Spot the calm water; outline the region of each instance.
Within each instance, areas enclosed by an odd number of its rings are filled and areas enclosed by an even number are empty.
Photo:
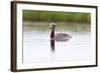
[[[91,43],[90,39],[91,40],[90,32],[88,31],[83,31],[83,30],[83,28],[81,29],[80,30],[82,30],[82,31],[77,32],[75,31],[71,32],[73,31],[68,31],[64,30],[64,31],[57,30],[54,32],[59,33],[66,33],[72,36],[73,37],[69,40],[65,42],[55,42],[55,50],[53,53],[51,48],[50,45],[50,32],[49,30],[51,29],[46,29],[42,31],[42,29],[40,32],[40,27],[38,28],[35,28],[35,31],[34,29],[30,30],[26,30],[26,28],[25,26],[23,37],[23,62],[25,63],[40,62],[50,62],[59,61],[57,62],[62,61],[75,61],[86,60],[90,60],[92,58],[91,55],[92,54],[90,48],[91,50],[91,46],[90,41]],[[27,27],[27,29],[28,29],[33,27]],[[74,26],[72,30],[75,30]],[[86,28],[85,29],[89,30],[90,29]],[[80,29],[77,28],[78,31]],[[34,24],[34,26],[33,29],[35,26]],[[71,26],[70,28],[72,28]],[[61,29],[60,27],[59,29]],[[39,29],[39,30],[36,30],[38,29]]]

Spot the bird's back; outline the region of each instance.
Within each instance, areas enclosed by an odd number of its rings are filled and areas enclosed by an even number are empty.
[[[56,41],[66,41],[70,39],[72,37],[68,34],[64,33],[60,33],[56,34],[56,38],[55,36]]]

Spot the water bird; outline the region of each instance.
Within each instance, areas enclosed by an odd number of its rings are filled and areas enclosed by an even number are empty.
[[[55,28],[56,24],[53,22],[51,23],[50,24],[51,32],[50,36],[51,40],[60,41],[67,41],[71,38],[72,38],[69,34],[65,33],[59,33],[55,34]]]

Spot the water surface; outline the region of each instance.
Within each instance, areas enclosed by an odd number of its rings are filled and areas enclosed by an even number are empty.
[[[59,23],[57,27],[56,26],[56,31],[54,32],[59,33],[66,33],[72,36],[73,37],[69,40],[65,42],[57,42],[56,40],[55,45],[55,50],[53,53],[50,45],[50,30],[49,23],[45,22],[47,23],[39,23],[37,21],[37,25],[36,22],[35,23],[31,23],[30,24],[31,25],[26,25],[30,23],[26,22],[28,23],[24,23],[23,38],[23,62],[26,63],[43,62],[57,62],[62,61],[60,62],[67,61],[75,61],[86,60],[90,60],[92,58],[91,53],[92,55],[91,48],[91,43],[90,45],[91,40],[90,27],[89,29],[90,25],[88,24],[83,24],[85,25],[79,24],[67,24]],[[41,25],[39,26],[38,26],[39,24]],[[44,24],[49,24],[47,25]],[[35,24],[33,25],[31,24]]]

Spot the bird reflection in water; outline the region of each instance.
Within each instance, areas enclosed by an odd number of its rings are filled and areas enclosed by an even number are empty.
[[[52,38],[50,41],[51,45],[51,49],[53,53],[55,50],[55,40],[52,40]]]

